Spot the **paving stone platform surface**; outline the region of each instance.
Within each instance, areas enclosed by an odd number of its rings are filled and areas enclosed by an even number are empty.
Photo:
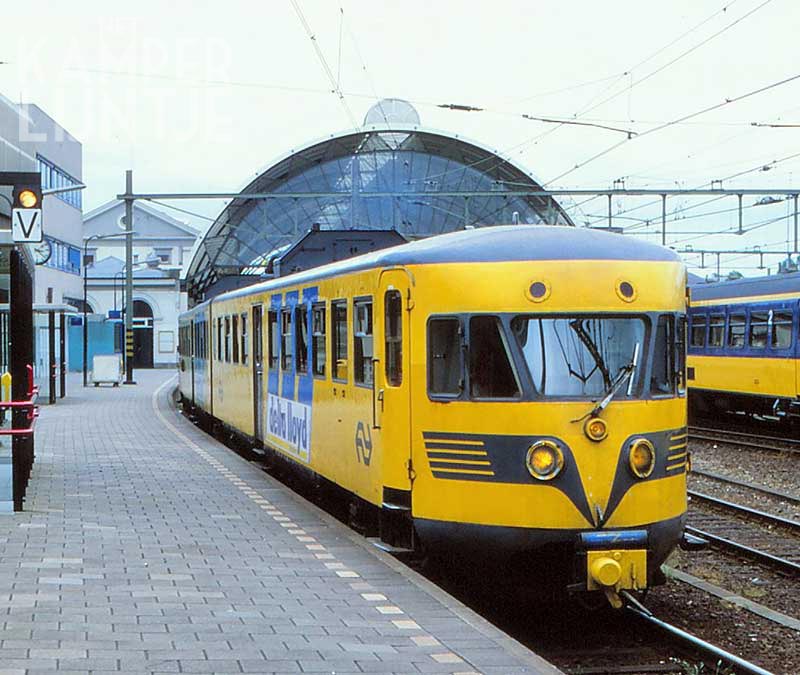
[[[43,408],[37,428],[37,457],[23,513],[0,516],[0,675],[44,673],[482,673],[488,674],[558,673],[554,668],[389,557],[375,551],[352,532],[190,424],[176,412],[168,397],[176,382],[170,371],[139,371],[135,387],[85,389],[71,376],[68,398]]]

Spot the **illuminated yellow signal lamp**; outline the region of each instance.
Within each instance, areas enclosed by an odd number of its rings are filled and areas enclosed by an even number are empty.
[[[39,208],[41,203],[41,191],[29,186],[16,186],[14,190],[14,208],[22,208],[26,209]]]
[[[562,471],[564,464],[564,458],[563,453],[556,443],[548,440],[541,440],[529,447],[526,457],[526,463],[529,473],[538,480],[550,480],[556,477]]]
[[[602,418],[596,417],[589,417],[584,424],[584,433],[589,439],[595,442],[599,442],[605,439],[608,435],[608,430],[606,422]]]
[[[639,438],[630,443],[629,450],[629,465],[632,472],[636,477],[643,479],[649,477],[652,473],[655,467],[656,456],[654,447],[650,441],[643,438]]]

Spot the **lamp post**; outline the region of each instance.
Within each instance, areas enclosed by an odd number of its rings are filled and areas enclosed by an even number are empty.
[[[86,264],[88,255],[88,245],[90,241],[94,241],[128,236],[129,232],[123,232],[104,235],[94,235],[84,238],[83,257],[82,261],[83,265],[83,333],[83,386],[88,387],[88,341],[87,308],[87,285],[88,281],[87,272],[88,265]]]

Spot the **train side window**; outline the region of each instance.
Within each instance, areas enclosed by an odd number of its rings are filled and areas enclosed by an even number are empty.
[[[232,344],[232,362],[237,363],[239,362],[239,330],[238,315],[232,315],[232,336],[231,340]]]
[[[226,316],[224,319],[224,358],[225,362],[231,362],[231,326],[230,317]]]
[[[705,314],[691,314],[691,347],[704,347],[706,342],[707,326],[707,318]]]
[[[242,313],[240,317],[241,333],[240,351],[241,359],[241,363],[246,366],[248,362],[248,346],[247,317],[247,313]]]
[[[313,306],[312,311],[312,362],[313,374],[317,376],[324,377],[326,373],[326,308],[324,303],[318,303]]]
[[[463,389],[462,335],[461,321],[456,318],[432,318],[428,324],[428,387],[430,395],[439,396],[456,397],[460,395]]]
[[[347,377],[347,360],[348,356],[347,339],[347,302],[343,300],[331,302],[332,316],[332,356],[333,360],[332,371],[333,380],[346,381]]]
[[[720,314],[718,315],[711,315],[709,319],[709,324],[708,347],[720,347],[723,345],[725,326],[725,316]]]
[[[769,312],[750,312],[750,324],[748,340],[750,347],[754,349],[763,349],[767,347],[768,329],[768,322]]]
[[[307,314],[307,307],[303,304],[299,304],[295,309],[295,349],[297,364],[297,372],[304,374],[308,372],[308,337]]]
[[[276,369],[278,366],[279,345],[278,320],[278,315],[276,311],[268,311],[269,337],[269,369]]]
[[[508,348],[499,318],[495,316],[475,316],[470,319],[469,328],[469,385],[471,397],[501,399],[516,398],[520,396],[520,388],[511,361]]]
[[[385,338],[385,376],[387,384],[391,386],[398,386],[402,384],[402,301],[400,292],[396,290],[386,291],[384,302],[385,308],[385,322],[384,326]]]
[[[223,358],[223,320],[220,316],[217,320],[217,360],[222,362]]]
[[[654,355],[650,383],[650,392],[655,395],[661,395],[673,393],[673,383],[675,370],[673,362],[674,354],[674,317],[667,315],[661,315],[658,319],[655,335]]]
[[[353,321],[354,341],[354,379],[356,383],[368,385],[373,384],[373,358],[374,354],[373,347],[373,304],[371,299],[360,299],[354,301]]]
[[[792,342],[792,332],[793,316],[791,311],[774,311],[772,316],[771,345],[773,349],[784,349],[789,347]]]
[[[746,315],[742,313],[738,313],[729,315],[728,338],[727,343],[729,347],[737,349],[744,347],[745,339]]]
[[[293,349],[291,331],[291,310],[287,308],[281,310],[281,368],[284,370],[292,370]]]

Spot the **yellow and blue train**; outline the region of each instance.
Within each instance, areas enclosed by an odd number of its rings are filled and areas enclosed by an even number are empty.
[[[800,418],[800,375],[797,347],[798,307],[800,303],[800,274],[796,273],[692,285],[689,316],[688,377],[691,410],[701,416],[715,417],[732,411],[750,413],[796,423]]]
[[[672,251],[629,238],[580,228],[548,226],[500,226],[446,234],[322,266],[220,295],[191,309],[180,317],[180,394],[185,406],[310,476],[337,486],[360,508],[373,512],[377,539],[388,550],[461,551],[502,556],[535,552],[542,571],[557,572],[558,582],[575,590],[602,591],[617,605],[620,590],[643,589],[661,581],[660,565],[682,537],[686,506],[687,439],[685,385],[685,267]]]

